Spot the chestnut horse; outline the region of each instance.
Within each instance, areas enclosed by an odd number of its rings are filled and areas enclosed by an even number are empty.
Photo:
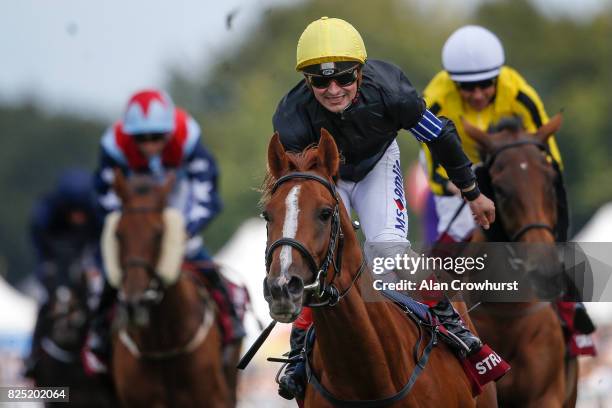
[[[133,178],[128,182],[120,172],[116,170],[114,188],[122,203],[122,212],[108,215],[103,236],[103,248],[109,283],[118,288],[120,317],[118,330],[113,337],[112,373],[118,396],[125,407],[235,407],[235,369],[229,379],[224,370],[220,330],[216,322],[216,310],[211,299],[190,273],[181,271],[186,237],[182,215],[176,210],[166,207],[167,198],[171,190],[174,178],[169,176],[161,186],[148,178]],[[232,354],[231,368],[236,366],[239,350]]]
[[[485,159],[483,171],[486,178],[490,179],[491,194],[496,203],[496,228],[503,229],[502,238],[488,236],[489,240],[528,243],[525,264],[526,273],[531,275],[550,276],[563,271],[554,246],[560,216],[557,210],[557,197],[555,187],[559,174],[550,160],[547,145],[547,139],[561,127],[561,116],[557,115],[534,134],[528,134],[518,122],[506,121],[507,125],[498,132],[489,135],[464,121],[465,130],[478,144]],[[564,361],[565,343],[559,319],[550,302],[540,302],[535,292],[530,301],[509,303],[484,303],[475,308],[470,314],[483,339],[512,365],[512,370],[496,384],[500,406],[509,407],[575,407],[578,374],[576,360]],[[476,242],[482,242],[487,240],[482,231],[478,231],[472,240]]]
[[[269,144],[268,156],[269,176],[263,199],[268,232],[266,258],[268,273],[264,282],[264,293],[272,317],[279,322],[290,323],[296,319],[304,306],[312,306],[316,337],[309,363],[312,373],[305,397],[305,407],[359,406],[430,407],[476,407],[476,400],[472,397],[470,383],[454,353],[442,343],[432,349],[431,332],[410,320],[395,304],[383,301],[367,302],[363,298],[366,288],[372,288],[372,277],[365,267],[364,258],[350,219],[335,189],[339,166],[339,154],[336,144],[327,131],[322,130],[319,145],[299,153],[287,153],[276,133]],[[427,366],[421,357],[430,351]]]

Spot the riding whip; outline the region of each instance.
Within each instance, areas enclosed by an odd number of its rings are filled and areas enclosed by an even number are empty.
[[[276,320],[273,320],[262,332],[256,340],[241,359],[237,365],[237,369],[244,370],[250,362],[261,346],[268,337],[272,330],[275,326],[277,322]]]

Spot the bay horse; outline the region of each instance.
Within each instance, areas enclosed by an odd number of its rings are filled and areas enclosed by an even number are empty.
[[[554,246],[560,221],[563,216],[558,209],[557,202],[565,198],[557,196],[556,184],[560,175],[549,157],[547,139],[561,127],[562,116],[558,114],[533,134],[527,133],[518,121],[506,120],[506,125],[496,132],[489,134],[464,121],[464,129],[476,141],[485,160],[481,171],[487,181],[480,189],[490,189],[491,198],[496,202],[496,209],[497,231],[487,236],[481,230],[474,233],[473,242],[483,242],[488,240],[526,243],[527,251],[525,258],[526,274],[551,276],[563,270]],[[565,360],[565,343],[559,319],[550,302],[541,302],[536,292],[531,299],[523,302],[503,303],[483,303],[469,313],[483,339],[512,364],[513,369],[496,384],[500,406],[507,407],[574,407],[576,402],[578,370],[576,359]]]
[[[112,385],[103,379],[86,375],[84,368],[81,362],[80,353],[86,338],[88,325],[92,317],[88,305],[90,273],[100,274],[96,268],[86,267],[92,261],[84,256],[76,256],[76,260],[60,262],[59,267],[65,269],[61,275],[65,275],[66,279],[56,285],[49,293],[49,299],[43,306],[39,315],[41,322],[37,322],[37,330],[40,330],[40,345],[39,356],[31,374],[36,387],[70,387],[70,404],[79,407],[113,407],[117,405]],[[51,407],[62,406],[63,402],[49,402],[45,405]],[[63,257],[67,259],[73,259],[73,257]]]
[[[52,252],[58,255],[54,264],[54,270],[45,282],[48,298],[41,307],[33,338],[36,344],[36,361],[31,371],[27,375],[32,378],[37,387],[70,387],[70,404],[79,407],[113,407],[117,405],[111,383],[103,379],[86,375],[81,359],[81,352],[92,315],[89,305],[96,279],[102,279],[100,270],[95,266],[94,256],[96,249],[89,245],[78,249],[61,237],[51,243],[54,247]],[[46,407],[62,406],[63,402],[47,402]]]
[[[236,372],[226,372],[221,344],[222,340],[217,321],[218,315],[212,299],[202,285],[196,282],[193,273],[183,271],[182,267],[186,238],[184,222],[180,212],[165,206],[174,182],[174,176],[168,176],[162,185],[149,178],[132,177],[128,182],[118,169],[115,173],[114,189],[122,203],[122,211],[108,215],[103,233],[103,251],[109,283],[118,288],[119,317],[113,340],[112,375],[120,402],[127,407],[233,407],[236,403]],[[235,368],[239,351],[239,345],[229,355],[229,365]]]
[[[316,338],[309,363],[311,374],[304,401],[306,407],[354,406],[359,407],[476,407],[476,401],[472,396],[470,384],[458,360],[450,349],[441,344],[432,350],[430,333],[411,321],[394,303],[381,301],[367,303],[362,292],[372,287],[372,277],[366,270],[364,258],[350,219],[335,189],[339,166],[339,152],[331,135],[322,128],[319,144],[300,153],[286,152],[277,133],[272,137],[268,150],[268,175],[262,199],[268,234],[266,257],[267,275],[264,281],[264,296],[269,304],[270,315],[278,322],[289,323],[296,319],[304,306],[312,306]],[[416,364],[418,357],[431,352],[426,369],[422,359]]]

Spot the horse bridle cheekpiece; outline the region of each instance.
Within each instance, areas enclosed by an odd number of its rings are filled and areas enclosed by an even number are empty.
[[[550,156],[550,152],[547,146],[539,141],[526,139],[528,140],[521,140],[502,146],[487,156],[482,167],[477,170],[478,183],[483,193],[488,196],[494,199],[494,194],[493,187],[490,176],[490,170],[494,163],[501,153],[510,149],[527,145],[531,145],[535,146],[543,152]],[[561,224],[566,224],[563,228],[560,225],[554,226],[542,222],[530,223],[522,227],[510,236],[500,224],[493,224],[493,228],[484,231],[490,241],[505,241],[516,242],[528,231],[532,229],[544,229],[549,231],[558,240],[562,240],[565,234],[561,229],[567,229],[567,223],[561,220]],[[555,188],[558,198],[559,215],[559,219],[563,219],[567,213],[564,187],[559,168],[555,163],[554,165],[557,175],[557,180]]]
[[[276,181],[271,190],[271,195],[284,183],[292,180],[299,179],[316,181],[324,186],[330,193],[334,199],[335,203],[331,219],[331,229],[330,238],[326,254],[320,266],[318,266],[313,256],[302,243],[293,238],[285,237],[280,238],[269,245],[266,249],[265,257],[266,261],[266,270],[269,274],[273,253],[276,248],[287,245],[297,249],[306,261],[314,275],[315,279],[312,283],[304,286],[304,292],[314,292],[315,296],[322,302],[308,305],[312,307],[327,305],[334,305],[342,297],[333,283],[336,277],[340,274],[342,263],[342,252],[344,240],[344,236],[341,228],[339,206],[339,198],[334,184],[322,177],[311,173],[295,172],[281,177]],[[330,284],[326,284],[329,266],[333,264],[334,268],[334,275]],[[334,261],[334,253],[337,252],[336,258]]]

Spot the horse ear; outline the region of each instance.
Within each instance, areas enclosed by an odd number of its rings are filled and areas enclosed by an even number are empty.
[[[279,178],[288,171],[288,161],[285,150],[280,140],[279,132],[275,132],[269,144],[268,151],[268,164],[269,170],[272,176],[277,179]]]
[[[540,127],[536,132],[534,136],[541,142],[545,143],[550,136],[555,133],[560,129],[562,122],[562,114],[558,113],[545,124]]]
[[[322,128],[318,147],[318,151],[320,162],[327,172],[332,178],[336,178],[339,170],[339,154],[337,146],[331,134],[324,128]]]
[[[127,181],[122,170],[118,167],[114,167],[114,174],[113,189],[122,202],[123,203],[127,202],[129,197],[129,189]]]
[[[485,152],[490,151],[492,147],[492,142],[490,137],[488,133],[483,131],[470,123],[462,117],[461,118],[462,124],[466,134],[476,141],[480,149]]]

